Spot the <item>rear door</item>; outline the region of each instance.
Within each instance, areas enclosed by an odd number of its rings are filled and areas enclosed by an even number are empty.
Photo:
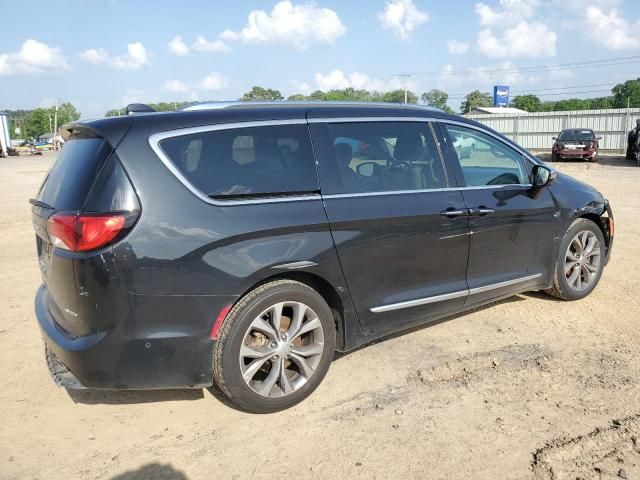
[[[440,122],[446,142],[450,147],[449,153],[454,160],[466,205],[469,210],[470,244],[467,278],[470,291],[468,302],[476,302],[546,282],[552,262],[556,218],[558,212],[548,188],[532,188],[529,176],[532,164],[519,152],[498,137],[483,129],[458,123]],[[464,150],[458,147],[460,138],[470,139],[471,147]]]
[[[370,332],[390,331],[428,319],[428,317],[463,305],[467,294],[466,272],[468,249],[468,218],[461,192],[450,188],[450,174],[445,166],[431,123],[421,119],[347,119],[345,120],[309,119],[319,167],[322,195],[337,251],[358,316],[365,329]]]

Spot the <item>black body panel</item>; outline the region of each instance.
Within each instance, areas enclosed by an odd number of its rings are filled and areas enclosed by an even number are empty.
[[[118,210],[136,211],[137,222],[106,248],[77,254],[48,246],[47,221],[52,212],[34,205],[33,216],[41,255],[44,283],[36,296],[36,314],[48,347],[85,387],[143,389],[147,388],[200,387],[212,384],[212,354],[215,343],[209,336],[218,314],[257,285],[275,278],[292,278],[309,284],[322,293],[336,314],[339,350],[345,351],[413,325],[430,322],[523,290],[548,288],[560,238],[574,219],[585,215],[600,223],[611,251],[608,219],[612,212],[599,192],[560,173],[550,186],[507,185],[483,189],[466,189],[457,159],[450,152],[436,121],[453,121],[482,128],[527,157],[527,163],[542,163],[503,136],[477,123],[434,110],[401,106],[313,104],[242,105],[202,111],[140,114],[73,124],[65,127],[74,134],[103,137],[117,152],[95,170],[90,189],[79,193],[86,201],[80,208],[89,213]],[[178,129],[244,122],[274,122],[283,120],[307,122],[318,171],[317,192],[300,199],[276,198],[229,202],[201,198],[182,182],[149,144],[151,135]],[[379,117],[433,120],[438,147],[442,152],[448,184],[442,189],[355,195],[326,194],[323,188],[332,172],[326,135],[321,133],[325,119]],[[476,293],[474,288],[530,276],[529,281]],[[496,211],[491,216],[476,215],[473,210],[482,205]],[[462,211],[458,216],[442,215],[447,210]],[[429,300],[412,306],[402,304],[422,299]]]

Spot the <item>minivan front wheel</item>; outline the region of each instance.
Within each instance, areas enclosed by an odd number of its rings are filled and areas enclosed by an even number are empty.
[[[566,233],[561,244],[559,257],[556,262],[554,279],[552,288],[546,292],[564,300],[576,300],[584,298],[591,293],[600,279],[604,265],[606,253],[606,247],[604,237],[599,227],[593,222],[587,219],[581,218],[575,220]]]
[[[268,413],[284,409],[298,403],[311,394],[320,383],[327,372],[335,350],[335,326],[332,311],[320,294],[307,285],[291,280],[277,280],[258,287],[245,296],[233,307],[223,322],[214,352],[214,380],[231,401],[247,411],[258,413]]]

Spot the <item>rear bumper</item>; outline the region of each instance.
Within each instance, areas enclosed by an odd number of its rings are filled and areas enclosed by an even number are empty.
[[[64,331],[55,321],[48,308],[49,299],[47,288],[43,284],[37,291],[35,299],[35,312],[47,349],[47,363],[56,383],[67,388],[123,389],[202,388],[212,385],[212,365],[214,341],[210,340],[208,335],[190,335],[175,331],[171,333],[148,331],[142,334],[133,326],[126,327],[128,322],[135,324],[135,320],[121,321],[111,330],[75,337]]]

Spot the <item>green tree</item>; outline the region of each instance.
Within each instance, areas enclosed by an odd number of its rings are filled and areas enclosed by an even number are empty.
[[[535,95],[521,95],[515,97],[511,103],[512,106],[529,112],[537,112],[541,110],[541,102],[540,98]]]
[[[631,108],[636,108],[640,107],[640,78],[633,80],[629,80],[622,84],[618,84],[612,88],[613,98],[613,106],[616,108],[626,108],[628,104]]]
[[[59,105],[58,110],[58,121],[57,123],[59,127],[67,123],[79,120],[81,114],[78,112],[73,104],[69,102],[64,102]],[[54,113],[56,107],[52,107],[50,112]]]
[[[272,89],[266,89],[262,87],[258,86],[253,86],[250,92],[245,93],[239,100],[245,101],[266,100],[283,100],[283,97],[280,91]]]
[[[467,113],[475,108],[480,107],[487,107],[492,106],[493,102],[491,94],[487,92],[483,92],[476,90],[466,95],[465,99],[461,106],[461,113]]]
[[[393,90],[394,91],[387,92],[382,95],[381,101],[389,103],[404,103],[405,99],[405,92],[403,89]],[[407,93],[407,103],[414,103],[414,104],[418,102],[418,97],[413,92],[409,91]]]
[[[291,94],[287,99],[287,100],[294,101],[303,101],[307,99],[307,98],[305,95],[301,94]]]
[[[40,108],[30,111],[30,115],[26,119],[24,127],[25,131],[24,138],[36,138],[41,135],[46,133],[50,133],[52,129],[52,123],[53,121],[50,109]]]
[[[425,92],[421,95],[421,99],[424,104],[433,107],[443,109],[445,108],[448,100],[448,94],[442,90],[436,89],[432,89],[431,91]]]

